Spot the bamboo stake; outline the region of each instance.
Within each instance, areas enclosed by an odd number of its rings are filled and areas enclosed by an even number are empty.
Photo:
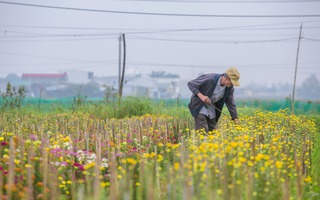
[[[48,176],[47,178],[48,174],[48,156],[46,148],[47,148],[47,142],[43,142],[42,154],[43,162],[42,160],[43,170],[43,198],[46,199],[47,199],[47,192]],[[45,139],[44,141],[46,141]]]
[[[158,194],[157,197],[159,200],[160,198],[160,182],[159,178],[160,176],[159,172],[159,168],[157,160],[158,154],[157,150],[157,146],[155,144],[154,148],[155,154],[155,170],[156,174],[155,172],[156,186],[156,193]]]
[[[27,163],[29,167],[27,169],[27,194],[26,199],[33,199],[32,196],[34,187],[33,189],[33,176],[32,178],[33,174],[34,164],[32,161],[32,159],[34,155],[33,147],[31,144],[28,150],[28,159],[27,157],[28,162]]]
[[[9,162],[8,179],[8,183],[7,192],[8,200],[11,200],[12,198],[12,190],[14,186],[14,171],[15,165],[14,161],[15,157],[15,150],[13,138],[11,136],[10,140],[9,145],[10,150],[9,151]]]
[[[1,171],[0,176],[0,189],[1,187],[0,192],[0,200],[2,200],[3,194],[3,188],[2,190],[4,183],[3,173]]]
[[[100,172],[101,154],[101,137],[98,137],[96,141],[96,156],[94,172],[95,172],[94,185],[94,200],[98,200],[99,199],[100,191]]]
[[[294,151],[294,157],[295,167],[297,175],[296,184],[298,196],[298,199],[301,200],[303,198],[303,194],[302,179],[301,180],[302,173],[301,164],[298,164],[300,159],[298,157],[297,159],[297,154],[295,149]]]
[[[117,170],[117,164],[114,152],[111,158],[110,169],[111,178],[110,179],[110,199],[113,200],[118,200],[119,195],[119,191],[117,177],[117,173],[116,168]]]
[[[49,164],[48,166],[50,170],[49,170],[48,174],[50,182],[49,180],[49,184],[50,198],[52,200],[56,200],[60,193],[58,190],[58,171],[55,165],[53,164],[54,165]],[[48,157],[48,161],[49,160],[53,158]]]

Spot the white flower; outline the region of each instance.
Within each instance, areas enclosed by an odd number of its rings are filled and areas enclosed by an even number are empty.
[[[79,161],[83,161],[85,157],[85,155],[83,151],[82,150],[78,150],[77,154],[79,155],[77,157]]]
[[[102,158],[101,162],[101,166],[105,168],[108,168],[108,159],[106,158]]]
[[[62,144],[64,145],[62,146],[66,147],[70,146],[70,143],[68,142],[66,142]]]
[[[87,158],[91,160],[95,160],[96,156],[96,155],[97,154],[94,153],[90,154]]]
[[[108,168],[108,163],[102,163],[101,166],[105,168]]]

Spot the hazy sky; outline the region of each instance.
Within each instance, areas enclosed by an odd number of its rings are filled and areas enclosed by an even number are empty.
[[[241,74],[240,83],[244,86],[252,82],[259,84],[265,84],[293,82],[300,26],[303,22],[302,35],[298,64],[297,84],[314,73],[320,81],[320,0],[219,0],[149,0],[50,0],[0,0],[0,77],[4,77],[10,73],[56,73],[70,70],[93,71],[95,76],[112,75],[118,75],[119,61],[119,35],[124,32],[126,40],[126,67],[137,70],[143,74],[148,74],[152,71],[164,70],[169,73],[177,73],[183,78],[192,79],[201,73],[214,72],[223,73],[228,66],[237,66]]]

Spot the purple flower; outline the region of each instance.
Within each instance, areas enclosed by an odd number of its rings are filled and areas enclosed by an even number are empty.
[[[35,141],[36,139],[37,141],[37,135],[33,134],[30,134],[30,139]]]
[[[4,141],[2,143],[1,141],[1,146],[6,146],[10,143]]]
[[[84,170],[83,165],[82,165],[79,163],[74,163],[73,166],[78,168],[79,170],[83,171]]]

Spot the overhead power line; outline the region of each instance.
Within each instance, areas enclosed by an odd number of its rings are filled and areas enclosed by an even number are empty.
[[[87,34],[78,34],[80,33],[72,34],[49,34],[39,33],[23,32],[13,31],[1,30],[0,28],[0,32],[4,32],[5,34],[10,33],[16,34],[23,35],[28,35],[28,37],[80,37],[97,36],[113,36],[119,33],[105,33]],[[14,38],[17,38],[15,34]],[[20,37],[19,35],[18,37]],[[27,36],[23,36],[25,37]]]
[[[67,62],[63,63],[59,62],[39,63],[10,63],[12,64],[1,63],[0,66],[7,67],[4,71],[2,72],[9,72],[11,71],[9,67],[14,67],[18,66],[22,68],[17,72],[25,72],[25,67],[32,66],[53,66],[60,67],[63,69],[56,68],[53,70],[71,70],[88,69],[92,70],[94,68],[100,68],[113,67],[118,65],[118,61],[90,62],[74,62],[70,61],[72,62]],[[145,66],[150,67],[173,68],[189,68],[202,69],[211,68],[217,66],[225,66],[230,64],[217,64],[205,65],[193,64],[195,65],[190,64],[186,64],[160,63],[162,62],[155,63],[133,62],[129,60],[127,64],[129,68],[134,67],[134,68],[139,67]],[[279,63],[277,64],[267,64],[258,63],[254,64],[239,64],[238,67],[242,67],[242,71],[252,71],[253,69],[256,71],[267,71],[271,69],[275,71],[290,70],[292,67],[292,63],[284,64]],[[318,69],[318,63],[300,63],[304,66],[304,70],[311,70]],[[52,69],[42,69],[43,72],[48,70],[52,71]]]
[[[118,35],[118,32],[125,32],[130,35],[152,34],[178,33],[193,32],[216,31],[222,31],[220,30],[229,31],[245,31],[252,30],[250,31],[279,30],[288,30],[297,29],[297,27],[289,27],[283,25],[288,25],[297,24],[295,22],[291,23],[286,23],[264,24],[258,24],[242,26],[232,26],[218,27],[196,28],[191,28],[169,29],[129,29],[113,28],[77,27],[59,27],[37,26],[28,26],[6,25],[0,25],[4,29],[0,29],[0,35],[4,36],[0,39],[8,39],[12,41],[12,39],[19,39],[42,38],[56,38],[67,37],[75,39],[86,37],[100,37],[113,36]],[[50,33],[37,32],[17,31],[13,31],[9,29],[24,28],[22,29],[30,28],[42,29],[75,30],[91,30],[89,31],[105,30],[109,32],[91,33],[67,33],[60,34],[56,33],[55,34],[50,31]],[[304,29],[320,30],[320,26],[311,26]],[[277,26],[283,26],[281,27],[275,27]]]
[[[201,40],[189,39],[179,39],[165,38],[147,37],[143,36],[131,35],[128,34],[127,38],[142,40],[148,40],[161,41],[174,42],[195,43],[201,43],[208,44],[206,43],[227,44],[246,44],[263,43],[284,42],[289,41],[296,40],[296,37],[286,38],[277,39],[255,40],[241,40],[237,39],[233,40],[213,40],[205,39]],[[49,37],[55,39],[45,39],[44,37],[40,36],[30,36],[28,37],[14,37],[6,38],[9,40],[0,40],[0,43],[5,42],[24,42],[51,41],[70,41],[87,40],[110,39],[114,39],[114,37],[106,37],[108,36],[103,37],[99,36],[100,37],[94,36],[96,38],[81,38],[70,36],[68,36],[73,38],[65,39],[58,39],[59,36],[53,36]],[[37,39],[39,40],[34,40]]]
[[[312,3],[316,3],[320,2],[319,0],[257,0],[237,0],[239,1],[233,0],[222,0],[224,1],[218,0],[178,0],[153,0],[153,2],[157,2],[174,3],[178,3],[176,2],[183,3],[304,3],[308,2]],[[146,2],[150,2],[150,0],[121,0],[124,1],[137,1]]]
[[[70,10],[77,11],[94,12],[107,13],[120,14],[141,15],[165,16],[178,17],[207,17],[212,18],[210,17],[219,18],[305,18],[316,17],[320,17],[320,14],[297,15],[222,15],[200,14],[196,14],[174,13],[167,13],[145,12],[124,11],[106,10],[90,9],[80,8],[64,7],[58,6],[54,6],[35,4],[20,3],[14,2],[0,1],[0,3],[5,4],[34,7],[45,8],[53,9]]]
[[[175,42],[182,42],[201,43],[206,43],[204,44],[211,43],[228,43],[233,44],[252,43],[262,43],[279,42],[288,41],[297,39],[296,37],[279,39],[263,40],[251,40],[235,41],[217,40],[185,40],[177,39],[159,38],[148,37],[138,36],[130,36],[128,37],[133,39],[152,40],[157,40]]]
[[[0,51],[0,54],[4,54],[13,56],[26,57],[31,57],[43,59],[57,60],[61,61],[65,61],[80,62],[85,62],[83,63],[90,62],[97,62],[101,63],[102,62],[106,62],[101,60],[99,61],[87,61],[82,59],[78,60],[79,59],[73,59],[69,58],[67,59],[63,58],[59,58],[50,56],[40,56],[36,55],[26,54],[11,52],[4,51]]]
[[[9,33],[25,34],[38,35],[44,35],[43,33],[21,32],[16,31],[6,30],[7,28],[24,29],[54,29],[61,30],[59,29],[66,30],[81,30],[98,31],[96,30],[112,31],[116,32],[117,35],[119,31],[120,32],[125,32],[131,34],[143,34],[158,33],[181,32],[188,32],[211,31],[217,31],[222,30],[226,31],[230,30],[231,31],[235,30],[239,31],[256,30],[290,30],[298,28],[293,26],[291,27],[275,27],[276,26],[283,25],[296,24],[294,23],[287,23],[283,24],[265,24],[241,26],[218,27],[196,28],[191,28],[169,29],[147,29],[113,28],[93,28],[95,27],[90,28],[70,27],[59,27],[37,26],[25,26],[3,25],[0,24],[1,30],[0,28],[0,33],[3,32],[4,34]],[[310,26],[305,29],[315,30],[319,29],[320,31],[320,26]],[[78,35],[76,32],[70,35]],[[56,34],[45,34],[54,36]],[[266,27],[268,26],[273,26],[273,27]],[[109,35],[110,33],[106,34]],[[79,34],[82,35],[84,34]]]
[[[315,41],[320,42],[320,39],[310,38],[302,37],[302,39],[313,41]]]
[[[103,27],[82,27],[62,26],[64,27],[58,26],[43,26],[23,25],[1,24],[0,23],[0,27],[19,28],[38,29],[42,29],[73,30],[94,30],[115,31],[125,32],[127,33],[130,31],[143,31],[164,32],[168,31],[172,32],[179,31],[185,32],[183,31],[198,31],[219,30],[231,29],[244,30],[250,30],[257,29],[257,27],[270,27],[268,28],[259,28],[259,30],[266,29],[297,29],[297,27],[284,27],[284,25],[293,25],[300,24],[300,22],[287,22],[283,23],[261,24],[246,25],[244,26],[236,26],[218,27],[196,28],[195,27],[191,28],[169,29],[140,29],[134,28],[136,29],[130,28],[113,28],[107,27],[109,28]],[[320,19],[316,19],[314,20],[310,20],[304,21],[305,24],[310,23],[319,23]],[[320,29],[320,26],[307,26],[309,27],[305,27],[305,29]],[[274,26],[282,26],[278,28]]]

